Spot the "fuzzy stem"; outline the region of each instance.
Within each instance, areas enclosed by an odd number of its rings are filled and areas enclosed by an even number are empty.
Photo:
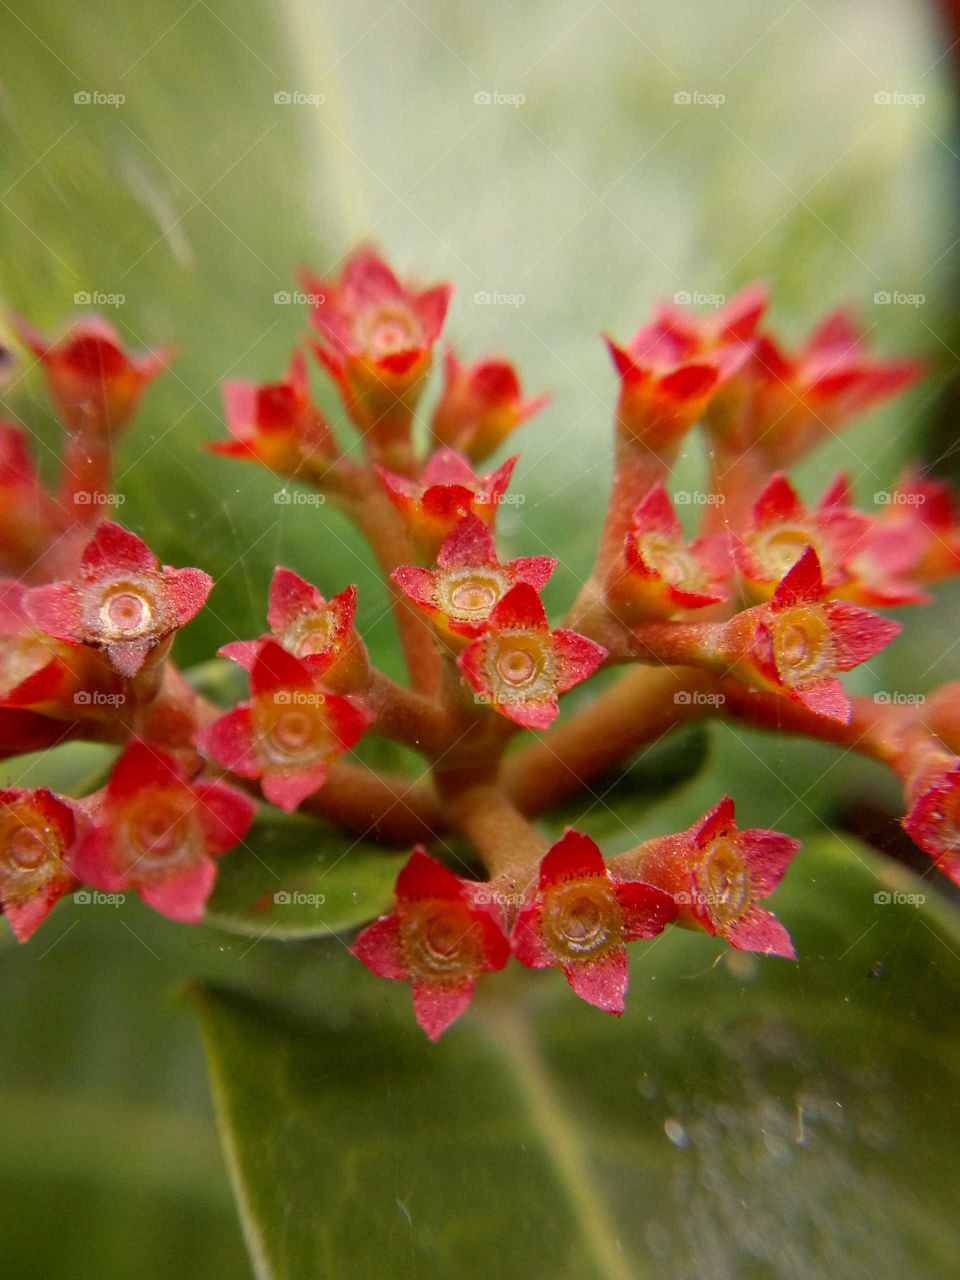
[[[509,796],[524,814],[542,813],[584,790],[644,746],[655,741],[682,724],[714,713],[715,708],[700,695],[712,687],[713,676],[687,669],[666,668],[654,670],[638,668],[629,672],[590,704],[505,762],[502,781]]]
[[[70,520],[84,524],[94,524],[102,518],[113,493],[113,447],[109,435],[90,432],[70,432],[67,437],[60,483],[60,496],[62,505]]]
[[[549,842],[535,830],[498,786],[481,785],[446,796],[447,811],[453,825],[470,840],[483,862],[491,879],[512,873],[516,874],[536,865],[549,846]]]

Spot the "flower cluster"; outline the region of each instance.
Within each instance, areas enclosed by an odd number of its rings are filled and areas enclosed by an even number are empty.
[[[903,826],[938,869],[960,884],[960,685],[946,685],[923,702],[885,703],[851,695],[840,677],[884,651],[902,628],[877,610],[928,603],[937,583],[960,572],[960,509],[946,484],[915,467],[861,511],[843,474],[810,506],[785,470],[860,414],[906,390],[923,372],[920,363],[874,357],[849,316],[833,314],[793,353],[766,326],[767,291],[753,285],[707,316],[665,304],[625,344],[607,340],[617,380],[614,482],[592,571],[563,618],[547,612],[555,557],[514,554],[499,519],[518,458],[488,461],[549,399],[525,393],[517,368],[500,354],[463,361],[442,338],[453,289],[403,279],[369,246],[332,271],[304,276],[310,327],[279,381],[229,381],[223,388],[228,438],[208,447],[319,491],[363,534],[382,573],[410,681],[400,685],[377,668],[358,628],[358,589],[340,581],[316,586],[285,566],[273,572],[263,635],[226,641],[218,653],[248,674],[249,698],[215,706],[176,664],[176,634],[203,610],[214,584],[203,568],[167,566],[137,534],[102,516],[112,492],[114,447],[172,352],[129,353],[117,332],[97,317],[80,318],[54,341],[17,319],[17,335],[39,365],[64,434],[59,490],[42,483],[21,425],[0,420],[0,759],[73,740],[107,743],[116,751],[106,782],[91,794],[67,798],[38,787],[0,789],[0,907],[21,942],[78,886],[138,893],[149,906],[182,923],[202,921],[222,857],[245,840],[258,804],[319,814],[353,832],[416,848],[397,880],[395,909],[361,929],[351,950],[375,975],[411,982],[417,1021],[434,1040],[467,1008],[479,977],[516,961],[531,969],[558,968],[580,998],[614,1015],[625,1010],[629,945],[679,925],[764,956],[795,957],[788,931],[764,906],[799,850],[790,835],[738,827],[729,796],[682,831],[606,856],[586,832],[569,830],[551,845],[534,822],[569,794],[695,716],[721,715],[857,750],[892,770],[904,789]],[[672,466],[695,426],[706,434],[713,475],[709,501],[683,510],[671,495]],[[428,782],[386,773],[349,757],[368,734],[392,738],[426,757]],[[449,832],[470,852],[465,877],[436,856]],[[622,663],[592,702],[578,689],[557,728],[561,696]],[[422,412],[428,377],[439,362],[443,381],[429,414]]]

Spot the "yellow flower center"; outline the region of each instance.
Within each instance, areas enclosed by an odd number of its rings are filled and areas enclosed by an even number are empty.
[[[779,580],[797,563],[807,546],[814,545],[823,564],[823,557],[819,547],[812,538],[809,529],[787,526],[780,526],[766,533],[756,536],[753,541],[753,550],[758,560],[770,578]]]
[[[620,913],[611,886],[605,878],[597,876],[557,885],[546,892],[540,928],[548,945],[555,954],[573,959],[598,954],[623,941]]]
[[[695,557],[684,547],[664,533],[653,532],[640,535],[636,540],[636,547],[646,566],[657,574],[670,586],[690,591],[702,589],[705,584],[705,576]]]
[[[323,710],[324,694],[305,691],[279,691],[261,696],[255,705],[254,715],[255,729],[261,754],[273,766],[310,764],[325,759],[330,753],[332,741]]]
[[[478,960],[477,942],[475,927],[465,906],[454,902],[432,900],[404,905],[401,914],[401,936],[405,957],[414,978],[437,980],[455,978],[475,971]]]
[[[415,318],[405,311],[394,309],[384,308],[374,312],[366,321],[363,328],[363,339],[368,353],[376,359],[392,355],[418,346],[421,340],[420,330]]]
[[[504,584],[500,576],[491,571],[471,570],[446,575],[438,584],[439,603],[450,616],[461,621],[477,621],[486,618],[501,596]]]
[[[96,629],[102,638],[111,641],[121,641],[147,637],[157,630],[162,622],[162,608],[154,592],[141,583],[128,580],[120,580],[112,583],[101,592],[96,611]]]
[[[57,873],[61,866],[59,835],[45,824],[42,816],[29,804],[22,801],[15,801],[0,808],[0,900],[14,905],[26,901]]]
[[[782,680],[790,686],[811,683],[829,676],[832,672],[833,647],[828,619],[823,609],[816,605],[800,604],[789,608],[776,615],[773,625],[773,647],[775,664]]]
[[[701,903],[716,926],[722,930],[744,915],[753,902],[751,879],[748,866],[736,839],[730,836],[720,836],[709,844],[697,868],[696,877]]]
[[[131,870],[135,870],[139,878],[149,878],[151,872],[167,875],[172,867],[191,862],[203,852],[203,839],[197,803],[188,792],[177,789],[153,787],[145,790],[132,799],[127,809],[120,844],[121,849],[127,854]]]

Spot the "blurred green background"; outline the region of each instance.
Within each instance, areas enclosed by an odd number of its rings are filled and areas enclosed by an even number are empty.
[[[549,600],[559,610],[588,570],[608,485],[613,378],[598,331],[629,337],[658,297],[726,296],[756,277],[774,285],[773,322],[797,339],[832,305],[851,303],[880,351],[925,353],[932,373],[908,399],[856,425],[797,472],[807,497],[838,467],[849,468],[867,505],[908,456],[944,452],[923,430],[955,376],[956,132],[948,61],[933,9],[879,0],[484,3],[272,0],[161,0],[148,7],[101,0],[92,8],[13,0],[0,11],[0,294],[39,326],[59,327],[81,293],[123,296],[103,309],[133,346],[177,342],[179,358],[150,394],[120,453],[121,518],[172,564],[200,564],[218,580],[210,605],[177,642],[185,665],[205,662],[224,641],[260,631],[272,566],[285,562],[329,592],[359,583],[361,628],[381,664],[398,672],[382,587],[365,552],[336,512],[280,503],[271,477],[203,453],[202,443],[224,435],[218,386],[225,377],[274,378],[303,329],[303,308],[289,301],[300,265],[331,270],[360,237],[375,237],[404,271],[458,284],[448,330],[465,356],[503,349],[518,361],[530,391],[551,390],[552,406],[523,431],[516,486],[524,504],[503,510],[504,550],[562,557]],[[938,1106],[949,1095],[955,1121],[957,1056],[944,1011],[958,945],[941,919],[877,914],[859,875],[875,865],[846,839],[850,872],[796,868],[797,921],[809,921],[808,972],[710,970],[719,949],[705,939],[669,940],[643,974],[674,993],[655,1032],[643,1004],[612,1028],[564,1002],[543,1033],[564,1065],[561,1094],[598,1140],[579,1176],[547,1140],[558,1186],[517,1154],[552,1125],[520,1092],[512,1129],[468,1158],[451,1138],[430,1150],[430,1176],[404,1155],[367,1166],[350,1133],[402,1131],[412,1073],[440,1072],[438,1114],[473,1133],[471,1093],[490,1108],[490,1062],[469,1028],[429,1055],[390,1021],[408,994],[360,982],[356,997],[384,1038],[360,1043],[359,1016],[324,1001],[343,986],[340,943],[278,943],[171,926],[138,907],[61,907],[28,948],[0,952],[4,1053],[0,1073],[0,1257],[5,1277],[188,1280],[250,1274],[213,1125],[195,1021],[169,990],[196,977],[247,988],[264,1021],[212,994],[201,999],[225,1115],[276,1116],[325,1169],[260,1165],[278,1198],[259,1209],[273,1225],[264,1276],[450,1276],[484,1274],[715,1276],[949,1275],[957,1233],[945,1220],[959,1152],[943,1152]],[[573,816],[609,846],[686,824],[723,789],[733,789],[743,821],[815,836],[859,793],[897,812],[897,793],[876,771],[811,747],[725,730],[687,746],[707,759],[701,775],[663,800],[658,766],[582,803]],[[890,655],[857,675],[857,687],[922,691],[956,674],[956,590],[947,590]],[[477,1239],[448,1226],[466,1216],[481,1154],[531,1196],[529,1216],[497,1201]],[[4,412],[34,429],[42,465],[53,473],[56,433],[34,375],[4,398]],[[74,784],[94,767],[93,753],[73,750],[0,768],[10,782]],[[812,1080],[825,1145],[803,1171],[789,1167],[802,1079]],[[340,1093],[353,1054],[364,1083],[404,1063],[385,1113]],[[700,1144],[672,1113],[696,1107],[696,1053],[718,1091]],[[368,1230],[328,1230],[342,1193],[377,1210]],[[593,1175],[627,1243],[597,1250]],[[688,1213],[674,1230],[649,1181],[673,1159],[672,1196]],[[280,992],[323,1029],[312,1038],[264,1009]],[[723,1096],[746,1144],[728,1153],[736,1174],[724,1186]],[[783,1191],[745,1225],[752,1172]],[[596,1056],[625,1067],[583,1101]],[[705,460],[692,443],[677,487],[696,488]],[[833,1112],[871,1097],[832,1148]],[[828,1071],[823,1057],[849,1024],[856,1046]],[[537,1086],[516,1036],[509,1079]],[[310,1112],[332,1080],[330,1135]],[[873,1208],[858,1224],[836,1208],[843,1196]],[[245,1069],[244,1046],[258,1048],[273,1072]],[[707,1166],[682,1166],[689,1145],[713,1152]],[[862,981],[888,955],[887,987]],[[943,1191],[923,1176],[928,1158],[940,1162]],[[909,1216],[889,1237],[888,1204]],[[882,294],[915,295],[915,305],[875,301]],[[625,1199],[623,1159],[640,1180]],[[728,1052],[737,1018],[753,1028]],[[663,1077],[680,1079],[662,1113]],[[863,1002],[854,1024],[845,1018],[856,989]],[[883,1191],[898,1171],[911,1190]],[[924,1042],[907,1052],[904,1027]]]

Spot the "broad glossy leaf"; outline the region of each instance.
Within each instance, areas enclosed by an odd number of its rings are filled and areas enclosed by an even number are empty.
[[[956,921],[932,901],[934,890],[855,845],[826,842],[804,851],[772,904],[793,933],[801,959],[797,965],[733,953],[714,940],[676,930],[635,951],[628,1014],[618,1021],[578,1003],[558,976],[509,971],[485,981],[476,1005],[434,1048],[414,1028],[408,991],[398,984],[377,984],[336,946],[315,951],[315,999],[309,1009],[265,1005],[215,987],[198,995],[218,1115],[258,1277],[262,1280],[308,1280],[334,1274],[476,1280],[495,1274],[549,1276],[553,1280],[619,1280],[837,1276],[871,1280],[878,1276],[952,1278],[960,1236],[951,1190],[960,1172],[957,1148],[942,1139],[957,1124],[960,1063],[953,1026],[960,989],[960,941]]]
[[[383,913],[392,904],[394,883],[406,855],[310,819],[271,812],[258,818],[242,845],[222,858],[217,884],[206,914],[206,923],[231,932],[275,940],[336,936]]]

